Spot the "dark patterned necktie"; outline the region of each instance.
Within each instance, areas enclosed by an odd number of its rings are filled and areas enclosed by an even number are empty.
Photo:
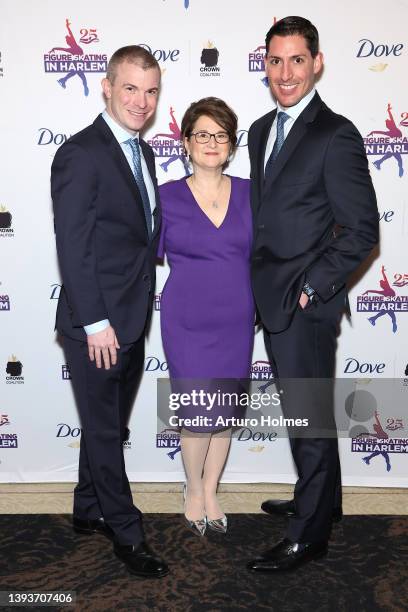
[[[133,172],[141,197],[148,231],[149,239],[152,234],[152,215],[149,198],[143,176],[141,163],[140,148],[138,138],[130,138],[125,142],[131,146],[133,161]]]
[[[282,111],[278,112],[277,119],[277,126],[276,137],[271,154],[269,158],[265,167],[265,178],[271,170],[273,164],[276,159],[281,148],[284,142],[284,124],[290,117],[289,115]]]

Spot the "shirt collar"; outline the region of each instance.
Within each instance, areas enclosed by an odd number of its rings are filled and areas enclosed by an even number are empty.
[[[131,134],[116,122],[109,114],[105,108],[102,114],[103,119],[104,119],[113,133],[115,137],[119,144],[125,143],[130,138],[139,138],[139,131],[134,135]]]
[[[316,92],[316,88],[314,88],[295,105],[287,108],[283,107],[277,101],[277,110],[278,112],[282,111],[286,113],[289,117],[295,121],[313,98]]]

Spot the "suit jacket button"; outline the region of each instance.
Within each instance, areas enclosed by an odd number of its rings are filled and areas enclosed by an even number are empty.
[[[263,224],[259,225],[258,228],[259,230],[263,230],[265,227],[265,225]]]
[[[147,282],[149,279],[150,278],[148,274],[144,274],[142,278],[143,280],[143,281]]]

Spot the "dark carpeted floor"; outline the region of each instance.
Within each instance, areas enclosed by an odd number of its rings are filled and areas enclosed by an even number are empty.
[[[393,517],[347,516],[334,527],[328,556],[290,573],[270,574],[252,574],[245,569],[246,561],[259,551],[269,547],[283,535],[285,520],[264,515],[229,515],[229,530],[225,536],[212,533],[201,539],[184,527],[180,514],[147,514],[144,518],[145,529],[149,543],[170,565],[171,573],[161,580],[142,579],[131,576],[113,554],[111,543],[102,536],[76,536],[71,529],[71,517],[67,515],[0,515],[1,543],[0,570],[0,590],[66,590],[76,591],[77,598],[76,611],[109,611],[130,610],[136,612],[158,611],[181,612],[264,610],[280,612],[373,612],[378,611],[400,612],[408,610],[408,517]]]

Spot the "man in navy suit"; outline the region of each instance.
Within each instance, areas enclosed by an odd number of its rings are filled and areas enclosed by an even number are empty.
[[[283,382],[282,408],[286,417],[307,417],[320,432],[328,423],[330,432],[326,438],[306,431],[289,434],[292,453],[298,474],[293,501],[268,500],[261,506],[266,512],[289,516],[287,535],[281,542],[249,563],[252,571],[272,571],[290,569],[326,553],[332,521],[341,519],[341,482],[336,433],[332,412],[332,383],[335,367],[336,336],[341,315],[347,304],[346,281],[378,242],[378,211],[362,139],[353,123],[327,108],[315,89],[315,81],[323,66],[317,29],[307,20],[300,17],[286,17],[272,26],[266,37],[266,75],[278,108],[254,122],[249,131],[248,145],[251,164],[251,200],[254,222],[254,243],[252,263],[253,287],[258,311],[265,330],[265,344],[275,375]],[[293,379],[303,379],[302,391],[293,384]]]
[[[101,533],[113,541],[115,553],[134,575],[160,577],[169,572],[166,564],[155,556],[144,540],[141,512],[134,506],[124,463],[123,448],[131,408],[144,363],[144,341],[151,314],[155,282],[155,262],[160,226],[160,211],[153,151],[139,136],[140,131],[155,112],[160,84],[160,68],[154,57],[140,46],[128,46],[117,50],[110,59],[106,78],[101,82],[107,109],[89,126],[71,138],[57,150],[52,166],[51,181],[58,257],[63,284],[58,304],[56,326],[62,337],[82,426],[78,484],[75,489],[73,525],[76,532],[86,534]]]

